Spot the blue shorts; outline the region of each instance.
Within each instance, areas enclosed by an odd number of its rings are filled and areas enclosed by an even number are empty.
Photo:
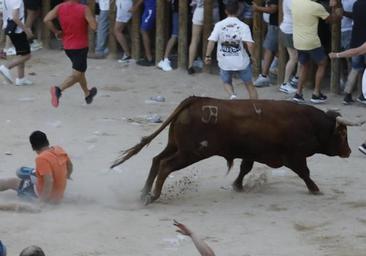
[[[171,36],[173,36],[178,37],[179,29],[179,16],[178,12],[173,12],[172,15],[172,21]]]
[[[320,47],[315,49],[303,51],[304,50],[298,50],[298,57],[299,61],[301,64],[305,64],[312,60],[318,64],[322,61],[327,58],[327,55],[326,55],[323,47]]]
[[[35,191],[35,185],[30,178],[27,178],[22,180],[17,190],[17,195],[22,199],[29,200],[33,200],[38,198],[38,197]]]
[[[220,77],[225,84],[229,84],[232,85],[232,79],[233,75],[237,74],[239,77],[245,84],[252,83],[252,72],[251,65],[248,65],[247,69],[235,71],[225,70],[220,69]]]
[[[142,15],[140,29],[144,31],[149,31],[153,29],[155,25],[156,15],[156,8],[146,8],[146,6]]]
[[[360,70],[365,68],[366,60],[366,55],[358,55],[360,56],[356,56],[352,57],[352,67],[353,69],[357,69]]]
[[[263,48],[267,49],[274,53],[278,51],[278,39],[279,29],[277,26],[269,25],[268,26],[268,30],[265,39],[263,43]]]

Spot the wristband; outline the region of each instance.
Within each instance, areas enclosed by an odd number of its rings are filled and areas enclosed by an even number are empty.
[[[340,58],[340,57],[339,53],[336,53],[336,58]]]

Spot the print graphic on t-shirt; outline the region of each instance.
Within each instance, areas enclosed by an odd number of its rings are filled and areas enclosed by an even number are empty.
[[[221,42],[219,51],[220,50],[225,58],[226,55],[227,56],[239,56],[241,49],[241,44],[242,46],[241,39],[242,38],[241,33],[240,26],[236,25],[238,24],[232,23],[234,24],[229,24],[223,27],[221,33],[220,38],[224,39]]]

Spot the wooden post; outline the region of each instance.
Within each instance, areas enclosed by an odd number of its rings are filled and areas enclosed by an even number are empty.
[[[279,28],[278,32],[279,30],[278,51],[278,66],[277,79],[277,83],[280,85],[285,82],[287,82],[288,81],[284,81],[285,73],[285,69],[287,60],[287,56],[286,49],[283,44],[283,40],[280,39],[281,32]],[[283,19],[283,7],[282,9],[283,4],[283,0],[279,0],[278,5],[278,11],[279,25],[282,23]]]
[[[95,51],[95,32],[90,29],[89,30],[89,52],[94,53]],[[95,11],[95,0],[92,0],[88,1],[88,6],[90,9],[93,15],[94,15]]]
[[[340,60],[336,58],[335,58],[331,60],[331,68],[330,89],[332,93],[334,93],[338,94],[340,89]],[[337,22],[332,24],[331,27],[331,48],[333,52],[337,52],[340,50],[341,34],[341,21],[337,21]]]
[[[118,54],[117,49],[118,51],[116,39],[114,35],[114,26],[116,18],[116,7],[115,0],[111,0],[110,2],[109,19],[109,35],[108,40],[109,56],[114,59],[118,58]]]
[[[136,60],[138,60],[141,56],[141,45],[140,26],[141,12],[140,10],[135,12],[132,18],[131,29],[131,50],[132,58]],[[134,4],[139,1],[140,0],[134,0]]]
[[[187,40],[188,34],[188,7],[187,0],[179,0],[179,26],[178,47],[178,67],[182,69],[186,69],[187,67],[188,39]]]
[[[204,55],[205,57],[208,41],[208,37],[209,37],[213,27],[213,20],[212,16],[213,10],[213,0],[205,0],[204,3],[204,19],[203,30],[202,43],[203,49],[202,47],[203,62],[204,60]],[[209,72],[209,67],[208,65],[204,65],[204,70],[205,72]]]
[[[166,32],[169,27],[169,26],[166,25],[169,24],[168,20],[167,5],[167,1],[158,0],[156,6],[157,10],[156,11],[156,25],[155,46],[155,61],[156,63],[160,61],[163,58],[165,49],[166,41],[166,37],[167,33]]]
[[[43,47],[47,49],[50,48],[50,41],[51,33],[50,31],[44,23],[41,27],[42,31],[41,35],[41,39]],[[50,10],[51,6],[50,5],[50,0],[42,0],[42,15],[41,17],[42,21],[43,19]],[[42,22],[43,24],[43,21]]]
[[[253,71],[255,77],[259,75],[261,71],[261,67],[263,48],[262,46],[263,42],[263,34],[262,36],[263,27],[262,14],[258,12],[254,12],[253,15],[253,37],[255,42],[254,57],[256,61],[254,66],[253,69],[254,73]],[[263,0],[254,0],[254,1],[257,5],[261,6],[263,2]]]

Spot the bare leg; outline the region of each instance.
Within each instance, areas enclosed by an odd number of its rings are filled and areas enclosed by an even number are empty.
[[[17,190],[19,187],[21,180],[17,178],[10,178],[6,179],[0,179],[0,191],[5,191],[10,189],[15,190]]]
[[[31,54],[26,54],[28,55],[20,55],[15,58],[11,61],[4,65],[9,69],[11,69],[22,64],[23,64],[23,71],[20,71],[21,72],[23,72],[23,76],[21,77],[24,77],[24,64],[27,61],[31,58]],[[18,75],[19,73],[19,69],[18,70]]]
[[[72,74],[68,77],[66,79],[61,85],[60,87],[61,91],[63,91],[77,83],[79,83],[81,81],[82,73],[78,71],[74,70],[73,70]]]
[[[358,77],[359,71],[360,70],[355,69],[351,69],[351,70],[348,76],[346,84],[346,88],[344,90],[347,94],[351,94],[353,90],[354,86],[356,83]]]
[[[284,83],[287,83],[290,79],[290,77],[294,71],[295,70],[298,59],[298,57],[297,50],[296,50],[292,48],[287,48],[288,53],[289,55],[289,59],[286,65],[284,81]]]
[[[256,89],[252,82],[246,82],[245,85],[249,95],[250,100],[251,99],[258,99],[258,94]]]
[[[175,45],[177,41],[177,36],[171,36],[167,44],[164,56],[164,59],[168,58],[170,54],[170,53]]]
[[[324,60],[319,63],[317,69],[316,73],[315,82],[314,94],[318,97],[321,90],[321,83],[324,77],[325,72],[327,65],[327,58],[324,59]]]
[[[32,28],[32,27],[36,19],[38,18],[39,14],[39,10],[31,10],[27,9],[27,16],[25,24],[25,26],[30,28],[31,30]]]
[[[85,76],[85,72],[83,73],[81,73],[81,77],[79,83],[81,87],[81,88],[83,91],[86,98],[89,94],[89,90],[87,85],[87,81]]]
[[[270,66],[274,58],[274,55],[272,51],[268,49],[265,49],[264,56],[264,60],[262,70],[262,75],[267,76],[269,72]]]
[[[298,84],[297,92],[300,96],[302,93],[302,92],[305,82],[306,81],[309,68],[309,62],[306,63],[301,65],[300,68],[300,74]]]
[[[234,89],[232,85],[233,84],[224,83],[224,88],[226,92],[227,92],[229,96],[235,95]]]
[[[143,41],[144,48],[146,57],[149,61],[152,61],[153,59],[151,51],[151,45],[149,33],[150,32],[142,30],[141,33]]]
[[[203,27],[202,25],[197,25],[193,24],[192,27],[192,33],[191,42],[189,48],[189,59],[188,68],[192,67],[193,65],[194,60],[197,54],[198,45],[199,45],[201,39],[201,35]]]
[[[130,56],[131,56],[131,54],[130,49],[125,36],[124,33],[123,33],[127,25],[127,23],[120,22],[116,22],[114,28],[114,34],[118,42],[122,48],[124,52],[125,55]]]

